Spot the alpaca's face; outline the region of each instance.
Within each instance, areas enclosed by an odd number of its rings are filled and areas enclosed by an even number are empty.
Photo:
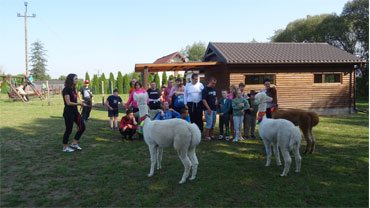
[[[138,104],[139,106],[146,105],[147,105],[147,97],[148,97],[147,93],[144,93],[140,94],[134,94],[134,99]]]
[[[261,93],[257,93],[259,94],[255,95],[255,101],[257,105],[262,104],[266,102],[271,102],[272,100],[272,98],[268,96],[264,93],[263,92]]]

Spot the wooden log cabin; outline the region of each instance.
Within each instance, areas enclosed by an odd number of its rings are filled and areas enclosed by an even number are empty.
[[[243,82],[246,86],[245,91],[255,90],[259,91],[264,88],[263,80],[269,78],[272,82],[272,86],[276,87],[278,94],[278,104],[280,108],[294,108],[315,111],[321,114],[346,114],[355,112],[355,68],[367,62],[340,49],[325,43],[226,43],[210,42],[208,46],[202,62],[193,62],[178,64],[157,65],[153,64],[136,64],[136,71],[141,71],[145,74],[148,71],[158,71],[167,70],[174,71],[178,70],[195,71],[205,74],[205,78],[214,77],[218,80],[217,87],[219,96],[221,89],[229,89],[229,85],[238,85]],[[147,70],[143,70],[145,65]]]

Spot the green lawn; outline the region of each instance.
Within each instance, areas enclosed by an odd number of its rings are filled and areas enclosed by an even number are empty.
[[[225,207],[255,206],[294,207],[298,206],[321,207],[368,207],[369,197],[369,136],[368,115],[363,113],[337,117],[321,117],[319,125],[313,129],[317,140],[316,153],[302,156],[302,172],[297,175],[293,161],[288,177],[280,177],[283,167],[277,167],[273,157],[272,167],[264,167],[266,158],[261,140],[250,140],[236,144],[223,141],[201,142],[196,151],[200,163],[196,180],[187,182],[182,185],[178,184],[183,172],[183,167],[173,148],[164,150],[163,169],[156,172],[152,178],[147,177],[150,163],[148,148],[143,141],[122,142],[118,131],[109,131],[106,111],[102,109],[92,110],[92,122],[87,123],[87,129],[80,141],[83,152],[62,153],[62,138],[65,128],[62,116],[63,104],[60,94],[51,98],[51,106],[47,106],[47,101],[40,101],[36,99],[29,103],[25,103],[9,101],[6,96],[0,95],[1,190],[1,207],[18,206],[81,206],[85,207],[98,206],[167,206],[210,206]],[[362,98],[357,105],[368,107],[368,100]],[[302,141],[301,153],[304,151],[305,141]],[[122,97],[127,101],[127,96]],[[72,136],[76,130],[75,126]]]

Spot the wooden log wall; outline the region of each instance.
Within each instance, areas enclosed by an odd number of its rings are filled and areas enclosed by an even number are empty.
[[[230,73],[230,85],[234,85],[238,86],[240,82],[245,83],[245,75],[268,75],[275,74],[276,87],[278,94],[278,103],[280,108],[295,108],[309,110],[309,109],[336,108],[347,108],[353,106],[354,92],[354,73],[347,73],[337,72],[341,74],[341,83],[314,83],[314,73],[304,72],[299,73]],[[259,91],[265,87],[262,85],[249,85],[246,82],[246,86],[245,90],[249,93],[250,90],[254,90]]]

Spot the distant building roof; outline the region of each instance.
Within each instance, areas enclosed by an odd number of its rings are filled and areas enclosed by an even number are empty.
[[[222,42],[210,42],[204,57],[202,61],[216,61],[212,58],[217,57],[217,61],[232,64],[258,64],[281,63],[355,63],[365,63],[364,60],[336,47],[330,45],[326,43],[252,43]]]
[[[164,56],[158,59],[154,62],[154,64],[158,64],[171,63],[178,63],[185,62],[185,57],[178,52],[173,52],[175,53],[172,53],[166,56]]]

